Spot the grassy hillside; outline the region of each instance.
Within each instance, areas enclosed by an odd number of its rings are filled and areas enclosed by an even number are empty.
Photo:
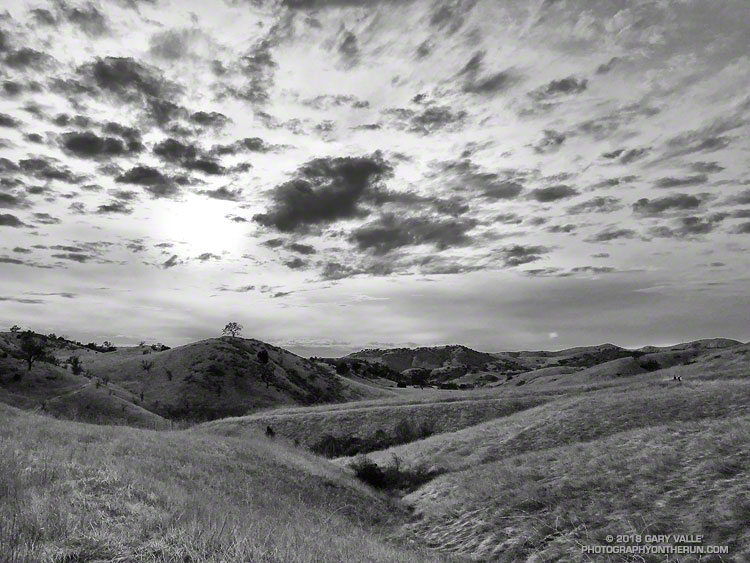
[[[539,406],[453,432],[445,433],[371,454],[372,460],[386,464],[395,454],[407,465],[436,466],[448,471],[456,471],[527,452],[598,439],[619,432],[679,421],[708,420],[750,414],[750,381],[710,382],[678,385],[670,381],[632,389],[628,387],[610,388],[547,402]]]
[[[367,404],[353,403],[332,408],[317,408],[313,410],[291,409],[281,409],[238,418],[232,418],[206,423],[205,430],[223,435],[236,436],[242,435],[247,428],[253,430],[271,425],[274,431],[303,445],[322,451],[327,441],[338,440],[344,449],[355,450],[349,453],[364,452],[386,447],[390,444],[410,441],[422,436],[452,431],[533,407],[551,399],[549,395],[494,398],[474,398],[412,403],[396,402],[389,404]]]
[[[382,538],[403,522],[404,512],[396,503],[370,491],[334,466],[276,439],[245,435],[242,440],[207,435],[193,430],[162,432],[60,421],[0,405],[0,560],[9,563],[127,561],[170,563],[216,563],[230,561],[295,562],[420,562],[445,560],[418,547],[388,543]]]
[[[552,448],[509,457],[465,471],[443,475],[406,498],[414,507],[418,520],[409,526],[410,533],[423,539],[437,550],[468,555],[477,560],[513,563],[520,561],[642,561],[653,563],[667,560],[665,555],[583,555],[581,545],[607,545],[606,534],[704,534],[703,545],[728,546],[728,555],[703,557],[702,562],[750,561],[750,480],[747,472],[750,465],[750,417],[728,417],[720,420],[676,422],[618,433],[590,442]],[[697,556],[671,556],[670,561],[698,561]]]

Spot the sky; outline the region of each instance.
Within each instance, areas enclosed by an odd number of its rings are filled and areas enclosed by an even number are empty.
[[[461,344],[481,350],[556,349],[609,342],[630,347],[716,337],[750,340],[750,3],[745,0],[574,1],[562,0],[293,0],[26,2],[9,0],[0,11],[0,327],[16,325],[81,340],[125,345],[158,341],[173,346],[219,335],[227,321],[241,322],[244,334],[308,355],[340,355],[363,348]]]

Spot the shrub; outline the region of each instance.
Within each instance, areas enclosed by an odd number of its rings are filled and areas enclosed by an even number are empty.
[[[389,465],[382,467],[363,455],[356,458],[349,466],[354,472],[357,478],[376,489],[404,492],[411,492],[442,473],[439,469],[428,469],[423,465],[406,468],[402,467],[401,460],[394,454]]]
[[[661,369],[661,366],[656,360],[650,359],[638,364],[644,369],[645,369],[650,372],[655,371]]]

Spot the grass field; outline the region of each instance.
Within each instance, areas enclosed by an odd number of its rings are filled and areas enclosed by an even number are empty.
[[[278,440],[246,435],[241,440],[214,436],[191,430],[160,432],[113,426],[98,426],[55,420],[0,405],[0,543],[3,563],[123,561],[193,563],[237,561],[262,562],[442,561],[447,559],[414,546],[386,541],[406,515],[396,501],[376,494],[334,466]]]

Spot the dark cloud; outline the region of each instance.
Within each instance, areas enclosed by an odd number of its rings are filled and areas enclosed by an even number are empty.
[[[30,14],[35,23],[42,25],[51,26],[57,26],[57,20],[53,14],[49,10],[38,8],[29,10],[29,14]]]
[[[383,115],[388,118],[391,125],[399,130],[404,130],[425,135],[431,134],[443,129],[453,130],[462,126],[468,114],[463,110],[455,111],[447,106],[431,106],[419,111],[403,108],[392,108],[381,111]]]
[[[212,253],[207,252],[200,255],[195,258],[201,262],[205,262],[211,260],[221,260],[221,257],[217,255]]]
[[[124,101],[131,102],[138,100],[142,101],[157,100],[174,96],[180,92],[180,88],[175,84],[165,79],[157,68],[148,66],[129,57],[107,57],[96,59],[93,63],[89,63],[79,67],[79,74],[91,81],[94,86],[101,90],[112,94]]]
[[[61,220],[46,213],[34,213],[33,216],[35,221],[42,224],[47,225],[60,224]]]
[[[14,249],[13,247],[13,252],[17,253],[26,254],[32,253],[33,251],[29,249],[21,247],[15,247]]]
[[[416,53],[416,58],[421,59],[427,57],[431,52],[433,47],[429,39],[425,39],[417,48]]]
[[[552,81],[528,93],[528,96],[537,101],[544,101],[568,95],[580,94],[586,90],[588,81],[585,79],[578,79],[573,76]]]
[[[22,70],[28,68],[36,70],[41,70],[52,62],[52,57],[42,52],[26,47],[20,49],[7,51],[3,59],[6,66],[15,69]]]
[[[729,197],[725,203],[731,205],[750,205],[750,189],[746,189],[741,192]]]
[[[544,154],[553,152],[559,149],[566,139],[566,135],[562,133],[552,130],[543,130],[543,137],[531,146],[537,154]]]
[[[506,246],[498,251],[505,267],[513,267],[537,261],[543,258],[545,254],[549,253],[551,249],[547,247],[539,245],[533,246],[526,246],[515,244],[517,245]]]
[[[708,178],[706,174],[699,174],[680,178],[670,177],[665,177],[656,181],[654,185],[658,188],[668,188],[692,186],[704,184],[708,182]]]
[[[438,181],[447,185],[453,190],[463,192],[470,192],[472,196],[480,196],[491,200],[514,199],[524,190],[521,180],[510,175],[484,171],[481,167],[472,162],[469,158],[458,160],[444,161],[439,164],[437,174],[433,175]]]
[[[619,199],[609,196],[599,196],[572,206],[567,209],[568,214],[591,213],[610,213],[623,207]]]
[[[180,166],[189,170],[198,170],[210,175],[222,175],[226,170],[212,157],[206,154],[198,147],[192,144],[187,144],[172,138],[167,138],[154,146],[153,153],[160,157],[163,161]]]
[[[70,252],[70,253],[53,254],[52,257],[64,260],[72,261],[80,263],[85,263],[92,259],[92,256],[87,254]]]
[[[135,166],[114,180],[119,183],[126,183],[144,186],[144,187],[154,198],[173,197],[179,194],[179,190],[172,179],[166,176],[156,169],[148,166]]]
[[[703,217],[693,216],[682,217],[675,219],[673,227],[662,226],[649,229],[649,235],[661,238],[693,238],[710,233],[728,216],[720,212]]]
[[[631,175],[617,178],[610,178],[597,183],[591,186],[591,189],[595,190],[604,188],[605,189],[630,183],[631,183],[639,178],[636,176]]]
[[[369,108],[369,102],[362,100],[352,95],[336,94],[338,95],[320,95],[306,99],[301,102],[305,106],[320,110],[326,110],[337,107],[346,106],[357,109]]]
[[[733,140],[725,134],[742,126],[745,120],[735,116],[731,117],[718,119],[706,126],[698,129],[686,131],[670,138],[666,143],[665,150],[660,160],[664,160],[680,156],[702,152],[707,153],[717,151],[727,147]]]
[[[627,149],[620,149],[602,154],[603,158],[614,161],[620,164],[629,164],[645,157],[650,152],[651,148],[649,146],[644,148],[640,148],[625,150]]]
[[[99,205],[97,209],[96,213],[105,215],[108,214],[123,214],[125,215],[130,214],[134,211],[124,202],[119,200],[114,200],[106,204]]]
[[[214,199],[229,201],[241,201],[242,195],[242,189],[231,190],[224,186],[223,186],[214,190],[203,190],[198,192],[199,194],[207,196]]]
[[[622,60],[618,57],[613,57],[606,63],[600,64],[596,71],[596,75],[601,75],[606,74],[612,71],[614,67],[618,65]]]
[[[24,139],[32,143],[37,144],[43,144],[44,142],[44,136],[43,138],[40,134],[34,133],[27,133],[29,134],[24,134]]]
[[[583,240],[590,243],[607,242],[619,239],[630,239],[634,238],[638,235],[634,230],[625,228],[619,228],[611,226]]]
[[[43,304],[44,302],[43,300],[37,299],[19,298],[3,296],[0,296],[0,302],[14,302],[24,304]]]
[[[736,234],[750,234],[750,222],[745,222],[738,225],[737,225],[730,230],[731,233]]]
[[[380,182],[391,175],[392,169],[378,152],[371,156],[363,157],[320,158],[310,161],[298,169],[293,179],[278,186],[272,190],[272,206],[266,213],[255,215],[254,220],[264,226],[271,227],[283,232],[305,232],[314,226],[329,224],[339,220],[365,216],[368,212],[360,205]]]
[[[301,269],[307,266],[307,262],[299,257],[296,257],[284,262],[284,265],[291,269]]]
[[[205,127],[210,127],[216,129],[221,129],[231,121],[227,116],[219,112],[210,112],[198,111],[191,114],[189,119],[192,122]]]
[[[256,152],[265,153],[274,149],[274,146],[267,143],[262,139],[257,137],[239,139],[232,144],[214,145],[209,154],[216,155],[233,155],[242,152]]]
[[[357,65],[359,61],[360,53],[358,41],[356,35],[350,31],[345,30],[337,48],[341,58],[341,61],[346,68],[351,68]]]
[[[707,174],[710,173],[715,173],[723,171],[725,168],[714,161],[710,162],[700,161],[691,164],[690,169],[695,172]]]
[[[68,7],[63,4],[60,4],[63,10],[64,15],[69,22],[75,25],[88,35],[94,37],[102,36],[108,32],[107,22],[105,17],[92,3],[81,7]]]
[[[458,76],[464,79],[462,90],[467,93],[482,95],[494,95],[503,92],[519,81],[521,77],[514,69],[507,69],[482,76],[480,74],[485,56],[485,51],[476,51],[458,73]]]
[[[287,247],[289,250],[300,254],[307,255],[315,254],[317,252],[313,246],[304,244],[296,243],[290,243]]]
[[[128,146],[120,139],[113,137],[101,137],[90,131],[83,132],[69,132],[62,135],[61,140],[61,146],[65,152],[83,158],[92,158],[96,159],[128,155],[133,152],[137,152],[143,146],[139,143]],[[134,147],[137,151],[131,151]]]
[[[376,255],[384,255],[397,248],[427,244],[435,246],[439,250],[444,250],[451,247],[464,246],[470,243],[472,239],[466,234],[478,225],[474,219],[461,219],[424,216],[398,217],[390,213],[382,215],[375,220],[360,226],[351,233],[350,239],[361,250],[371,251]]]
[[[566,224],[564,225],[554,225],[546,228],[545,231],[552,233],[570,233],[577,230],[577,226],[572,224]]]
[[[17,128],[21,126],[21,122],[9,115],[4,113],[0,113],[0,127],[13,128]]]
[[[19,219],[15,216],[11,214],[0,214],[0,227],[12,227],[17,228],[30,226],[24,223]]]
[[[28,200],[23,196],[17,196],[13,194],[9,193],[0,193],[0,208],[21,209],[27,208],[31,206]]]
[[[604,115],[585,120],[574,127],[569,135],[578,134],[588,135],[597,140],[602,140],[607,139],[619,130],[622,126],[631,126],[637,120],[651,117],[659,113],[659,109],[640,103],[633,103],[616,109]],[[633,156],[639,156],[637,153]]]
[[[505,224],[520,224],[524,221],[521,217],[514,213],[506,213],[495,216],[494,221]]]
[[[634,203],[632,207],[634,213],[644,216],[658,216],[668,212],[676,211],[693,210],[702,206],[704,198],[692,195],[684,194],[675,194],[667,196],[653,199],[643,198]]]
[[[193,57],[190,47],[194,39],[200,36],[200,31],[195,29],[171,29],[155,33],[150,39],[150,45],[149,52],[156,57],[170,61],[175,61],[185,58]]]
[[[269,100],[269,91],[273,87],[275,79],[275,70],[278,66],[273,57],[272,50],[278,41],[278,27],[274,26],[264,38],[259,41],[240,58],[232,68],[246,80],[243,85],[238,87],[231,84],[225,86],[222,95],[227,95],[256,104],[262,104]]]
[[[558,200],[575,196],[579,193],[577,190],[567,185],[560,184],[560,185],[551,186],[546,188],[538,188],[531,191],[528,195],[529,198],[544,203],[552,202]]]
[[[60,164],[54,159],[49,157],[37,156],[38,157],[20,160],[18,164],[21,170],[28,175],[41,180],[59,180],[68,183],[81,183],[85,178],[75,174],[66,166]]]
[[[161,264],[162,268],[165,269],[169,269],[178,265],[182,263],[182,262],[175,253],[171,257]]]

